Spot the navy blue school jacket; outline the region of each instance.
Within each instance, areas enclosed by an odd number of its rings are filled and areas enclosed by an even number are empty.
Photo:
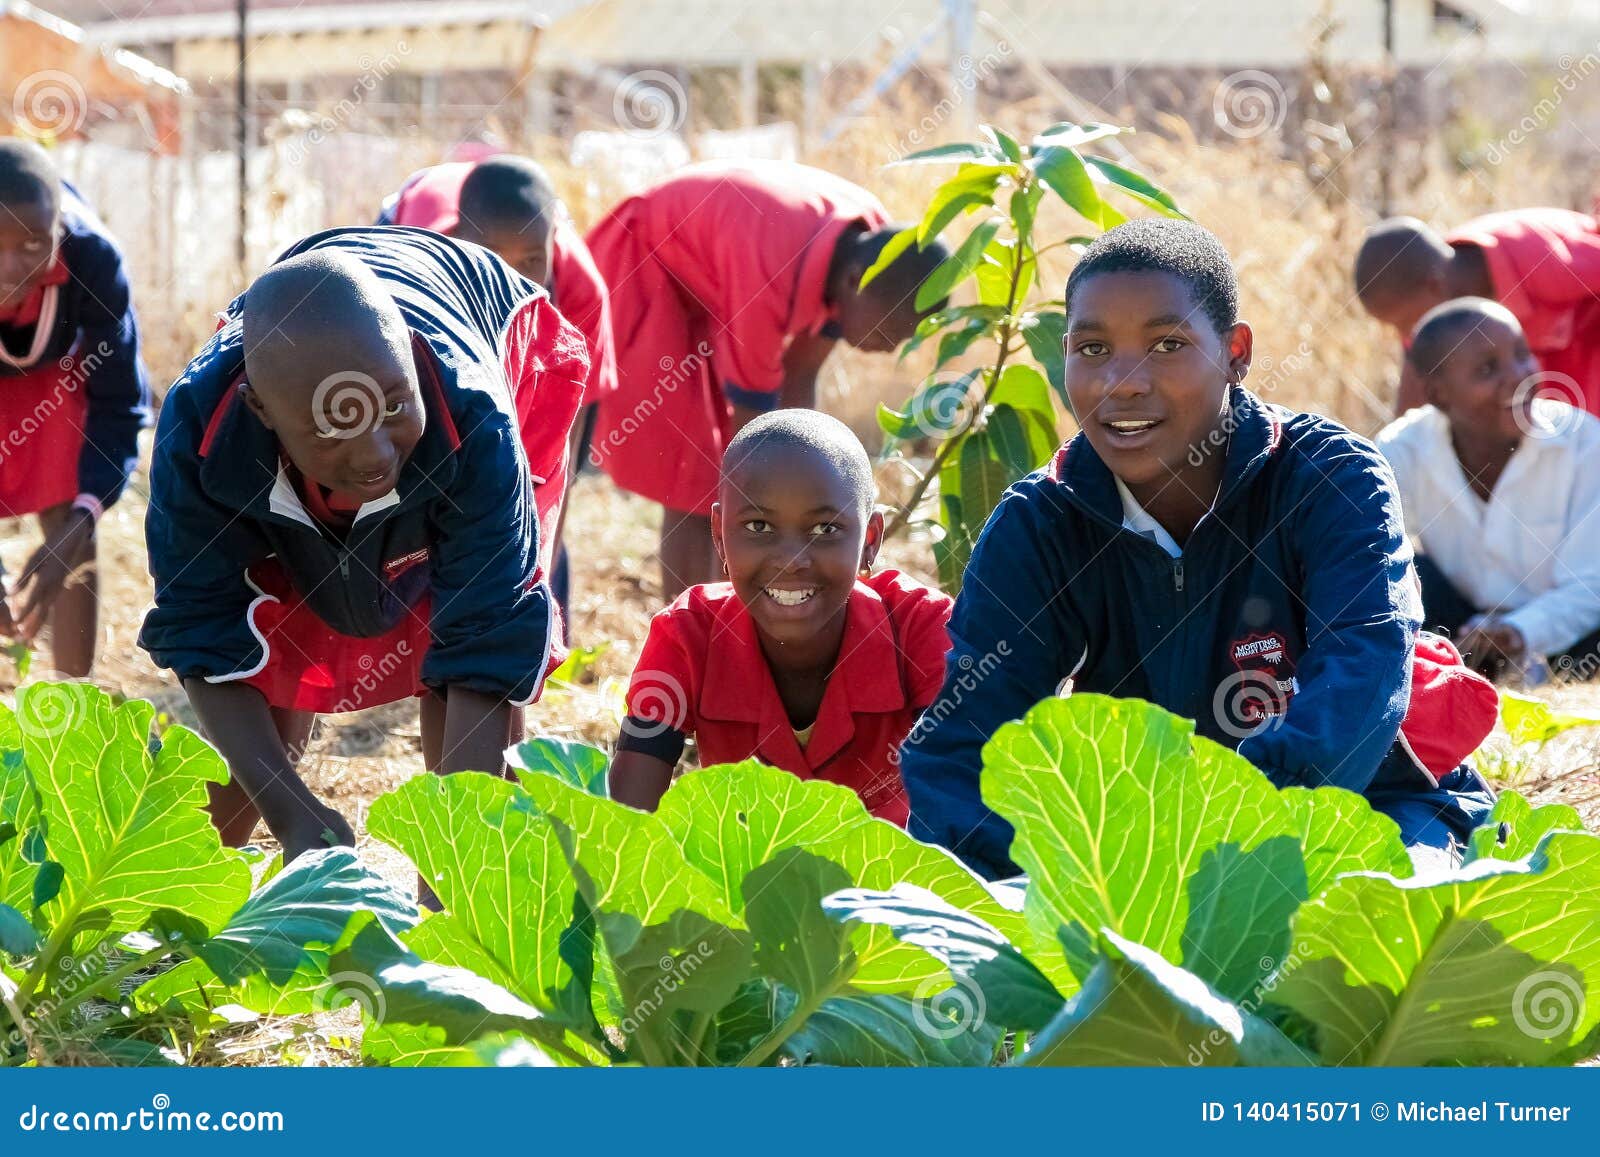
[[[138,460],[137,434],[149,420],[149,386],[139,351],[139,334],[122,253],[92,209],[71,186],[63,183],[61,210],[62,230],[60,257],[71,276],[61,285],[51,336],[33,365],[13,368],[0,361],[0,388],[4,388],[4,378],[56,366],[69,355],[75,358],[87,404],[83,448],[75,467],[80,494],[104,510],[119,498]]]
[[[1408,759],[1388,759],[1409,699],[1409,663],[1420,620],[1395,479],[1374,446],[1332,421],[1266,404],[1240,386],[1230,396],[1224,480],[1217,501],[1176,558],[1123,525],[1123,508],[1110,471],[1081,434],[1068,441],[1050,466],[1013,485],[998,505],[975,549],[949,626],[953,646],[941,695],[918,723],[902,751],[912,835],[950,848],[982,874],[997,878],[1018,873],[1009,856],[1012,827],[982,804],[979,788],[982,746],[1001,724],[1019,718],[1071,678],[1073,690],[1144,699],[1196,721],[1198,733],[1238,750],[1280,787],[1333,785],[1373,796],[1434,788]]]
[[[318,249],[348,250],[375,272],[393,296],[411,332],[426,416],[424,433],[390,497],[366,504],[343,540],[328,535],[307,516],[282,466],[278,441],[245,405],[236,388],[243,379],[242,296],[229,306],[224,323],[166,395],[158,424],[146,534],[156,599],[143,624],[140,643],[159,665],[180,675],[221,681],[249,676],[267,659],[248,616],[256,591],[247,580],[247,567],[275,555],[313,611],[336,632],[363,638],[385,634],[426,594],[431,594],[430,645],[422,664],[422,681],[434,689],[456,685],[526,703],[538,692],[552,643],[550,595],[538,565],[538,519],[512,391],[503,366],[505,335],[526,310],[553,310],[545,293],[486,250],[414,228],[355,228],[326,231],[301,241],[282,256]],[[576,359],[550,368],[582,379],[587,367],[578,341]]]

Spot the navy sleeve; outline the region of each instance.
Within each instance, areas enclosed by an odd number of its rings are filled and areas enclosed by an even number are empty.
[[[1405,534],[1397,486],[1390,467],[1377,449],[1349,435],[1331,438],[1309,453],[1300,468],[1310,480],[1296,501],[1292,537],[1301,570],[1307,646],[1295,674],[1300,686],[1279,724],[1247,737],[1237,749],[1279,786],[1333,786],[1364,792],[1396,738],[1410,695],[1410,658],[1420,623],[1420,609],[1411,577],[1412,552]]]
[[[1065,584],[1047,554],[1039,506],[1050,499],[1024,482],[1005,496],[985,528],[971,558],[949,625],[951,645],[940,694],[917,722],[902,750],[902,773],[910,804],[908,831],[917,839],[947,847],[980,874],[996,880],[1019,872],[1009,857],[1013,827],[984,804],[979,791],[983,746],[1001,724],[1021,717],[1036,703],[1051,696],[1084,655],[1084,633],[1066,599]]]
[[[449,493],[440,500],[434,515],[434,545],[430,648],[423,661],[422,680],[435,690],[456,686],[505,697],[517,706],[532,701],[541,687],[551,653],[553,624],[550,593],[538,564],[538,524],[528,466],[520,451],[513,419],[496,409],[466,436],[457,452],[459,471]]]
[[[76,239],[79,250],[72,265],[77,287],[79,338],[77,359],[87,403],[84,444],[78,467],[79,493],[94,500],[104,510],[119,498],[138,461],[138,433],[149,420],[149,388],[139,351],[139,335],[121,254],[109,238],[85,234]]]
[[[175,386],[162,409],[152,459],[146,533],[149,566],[154,582],[154,604],[145,617],[138,643],[160,667],[173,670],[179,677],[246,675],[265,658],[263,644],[250,626],[249,611],[256,594],[244,578],[247,565],[270,554],[272,549],[251,522],[207,499],[200,486],[198,449],[205,423],[184,392]]]

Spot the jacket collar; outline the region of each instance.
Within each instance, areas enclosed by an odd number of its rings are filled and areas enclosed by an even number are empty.
[[[1240,498],[1254,477],[1280,448],[1283,441],[1282,418],[1285,411],[1263,402],[1242,385],[1231,386],[1222,423],[1217,430],[1218,450],[1226,444],[1223,480],[1213,511],[1220,514]],[[1074,502],[1098,517],[1121,528],[1124,510],[1112,473],[1081,432],[1061,447],[1049,469],[1052,476],[1062,485]]]
[[[245,404],[238,388],[246,380],[241,366],[211,416],[201,444],[200,485],[210,498],[232,509],[275,516],[316,528],[285,472],[278,440]],[[438,366],[427,344],[414,337],[413,346],[427,418],[424,433],[391,494],[363,505],[355,518],[358,525],[368,516],[430,500],[445,493],[457,473],[455,429],[443,392]]]
[[[847,603],[845,630],[809,742],[803,750],[798,745],[761,647],[753,619],[732,590],[718,603],[712,637],[714,661],[708,664],[699,712],[704,718],[757,724],[761,741],[757,754],[778,766],[820,766],[848,745],[855,733],[854,717],[857,713],[880,714],[903,710],[907,705],[893,629],[884,600],[873,587],[858,580]]]

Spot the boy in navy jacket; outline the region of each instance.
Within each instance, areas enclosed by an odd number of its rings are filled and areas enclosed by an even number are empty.
[[[588,370],[582,336],[556,313],[545,294],[487,251],[417,229],[329,230],[298,243],[231,306],[221,328],[168,393],[159,423],[147,535],[156,598],[140,639],[155,661],[180,675],[206,734],[228,760],[234,780],[213,796],[213,815],[230,843],[247,840],[259,815],[283,845],[286,859],[327,842],[352,842],[349,824],[313,796],[294,769],[317,712],[346,712],[420,694],[425,762],[436,772],[501,769],[503,751],[560,652],[560,632],[539,560],[540,518],[559,512],[565,444]]]
[[[0,142],[0,518],[37,514],[45,537],[18,575],[15,608],[0,601],[0,631],[31,638],[49,621],[55,667],[66,676],[87,676],[92,669],[97,633],[96,522],[121,495],[137,461],[137,435],[148,418],[148,386],[139,355],[139,337],[121,252],[89,207],[60,178],[46,152],[28,141],[4,140]]]
[[[1010,826],[984,806],[978,793],[982,746],[999,726],[1062,688],[1143,698],[1196,721],[1199,733],[1236,749],[1280,786],[1337,786],[1360,792],[1398,821],[1407,844],[1450,850],[1490,805],[1482,783],[1469,768],[1429,771],[1396,741],[1407,706],[1420,609],[1393,475],[1374,447],[1331,421],[1265,404],[1241,386],[1251,360],[1252,332],[1237,316],[1237,287],[1228,255],[1210,233],[1188,221],[1139,220],[1110,231],[1085,252],[1067,285],[1066,386],[1082,432],[1064,446],[1050,467],[1014,485],[994,512],[973,555],[951,622],[952,647],[944,691],[913,732],[902,754],[914,836],[946,845],[987,876],[1013,875]]]

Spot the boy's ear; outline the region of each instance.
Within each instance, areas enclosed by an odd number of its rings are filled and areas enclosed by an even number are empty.
[[[1420,371],[1416,371],[1421,379],[1423,400],[1427,404],[1432,405],[1441,410],[1445,408],[1442,404],[1443,393],[1438,384],[1439,373],[1421,374]]]
[[[722,566],[726,573],[726,556],[724,548],[722,510],[721,502],[715,502],[712,506],[710,516],[713,546],[718,559]]]
[[[1235,323],[1227,335],[1226,342],[1230,379],[1242,383],[1247,374],[1253,358],[1253,331],[1248,323],[1242,320]]]
[[[861,569],[869,569],[874,563],[883,543],[885,527],[885,521],[881,511],[874,507],[868,518],[861,560]]]
[[[273,423],[258,393],[252,388],[248,382],[243,382],[237,387],[240,395],[249,409],[268,430],[274,429]]]

